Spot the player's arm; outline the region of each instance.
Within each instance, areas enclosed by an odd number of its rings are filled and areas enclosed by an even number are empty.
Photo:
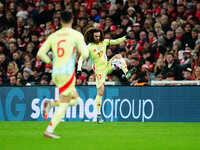
[[[126,36],[123,36],[123,37],[113,40],[106,39],[107,46],[108,45],[116,45],[121,43],[125,41],[126,40]]]
[[[48,50],[49,51],[51,47],[50,40],[50,38],[48,38],[42,45],[39,50],[37,54],[37,55],[41,60],[47,64],[51,64],[52,63],[51,60],[47,54]]]
[[[82,65],[82,64],[84,60],[82,56],[80,56],[78,62],[78,64],[77,71],[81,71]]]
[[[80,56],[78,62],[77,71],[81,71],[82,65],[84,61],[85,60],[89,57],[89,56],[85,58],[84,56]],[[89,46],[87,46],[87,50],[89,50]]]
[[[79,40],[78,43],[79,41],[78,46],[78,51],[80,54],[79,61],[78,62],[78,66],[77,70],[80,71],[81,71],[83,61],[88,58],[89,54],[89,53],[88,49],[84,40],[84,37],[81,35]]]
[[[79,35],[78,46],[78,51],[80,55],[80,57],[81,55],[84,61],[87,57],[88,59],[89,53],[89,52],[86,44],[84,40],[84,38],[82,34]]]

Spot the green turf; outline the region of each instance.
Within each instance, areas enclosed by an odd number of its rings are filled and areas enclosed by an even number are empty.
[[[0,150],[200,150],[200,123],[161,123],[119,122],[105,123],[100,125],[95,123],[87,122],[65,122],[60,124],[57,128],[55,132],[56,134],[61,136],[61,139],[57,140],[53,139],[47,139],[43,137],[43,132],[47,126],[48,122],[0,122]]]

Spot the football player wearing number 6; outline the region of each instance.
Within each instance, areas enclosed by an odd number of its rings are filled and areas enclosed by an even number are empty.
[[[114,40],[104,39],[104,34],[102,29],[94,27],[91,27],[86,30],[84,36],[86,43],[90,43],[87,46],[89,51],[89,55],[92,60],[93,64],[93,69],[95,73],[96,82],[97,94],[95,101],[96,105],[97,113],[97,123],[103,123],[103,120],[101,114],[101,106],[102,98],[104,91],[104,84],[107,74],[111,73],[113,70],[117,69],[121,69],[124,73],[124,75],[126,75],[128,71],[127,66],[125,61],[120,54],[118,54],[114,56],[108,61],[107,60],[106,51],[106,47],[110,45],[115,45],[119,44],[127,39],[129,39],[129,36],[125,36]],[[78,69],[77,69],[80,75],[83,59],[84,58],[80,58],[78,64]]]
[[[43,103],[43,116],[46,121],[49,112],[52,107],[58,106],[46,130],[44,133],[45,137],[52,138],[61,138],[55,135],[54,131],[56,127],[64,116],[68,107],[76,105],[79,102],[80,98],[75,88],[75,66],[76,56],[78,52],[83,59],[88,58],[88,52],[84,38],[82,34],[76,30],[72,29],[72,24],[73,20],[72,17],[72,13],[67,11],[61,12],[61,22],[62,28],[48,36],[46,40],[42,45],[37,54],[38,57],[47,64],[52,64],[53,68],[52,73],[52,79],[55,84],[59,89],[59,100],[55,101],[45,100]],[[50,49],[53,53],[53,61],[51,61],[47,54]]]

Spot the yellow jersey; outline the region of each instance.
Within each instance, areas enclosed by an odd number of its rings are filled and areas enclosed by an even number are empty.
[[[76,58],[77,52],[79,52],[83,59],[87,58],[89,53],[85,43],[83,35],[79,32],[71,28],[69,28],[65,27],[51,34],[47,39],[42,45],[37,54],[38,57],[47,64],[51,62],[51,60],[48,55],[48,51],[52,50],[53,54],[53,66],[52,75],[57,74],[59,74],[72,75],[75,69]]]

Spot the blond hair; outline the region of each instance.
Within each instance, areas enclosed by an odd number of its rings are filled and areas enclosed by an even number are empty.
[[[9,63],[7,68],[7,72],[9,72],[13,71],[15,75],[19,70],[19,69],[15,61],[13,61]],[[12,66],[13,64],[14,68]]]

